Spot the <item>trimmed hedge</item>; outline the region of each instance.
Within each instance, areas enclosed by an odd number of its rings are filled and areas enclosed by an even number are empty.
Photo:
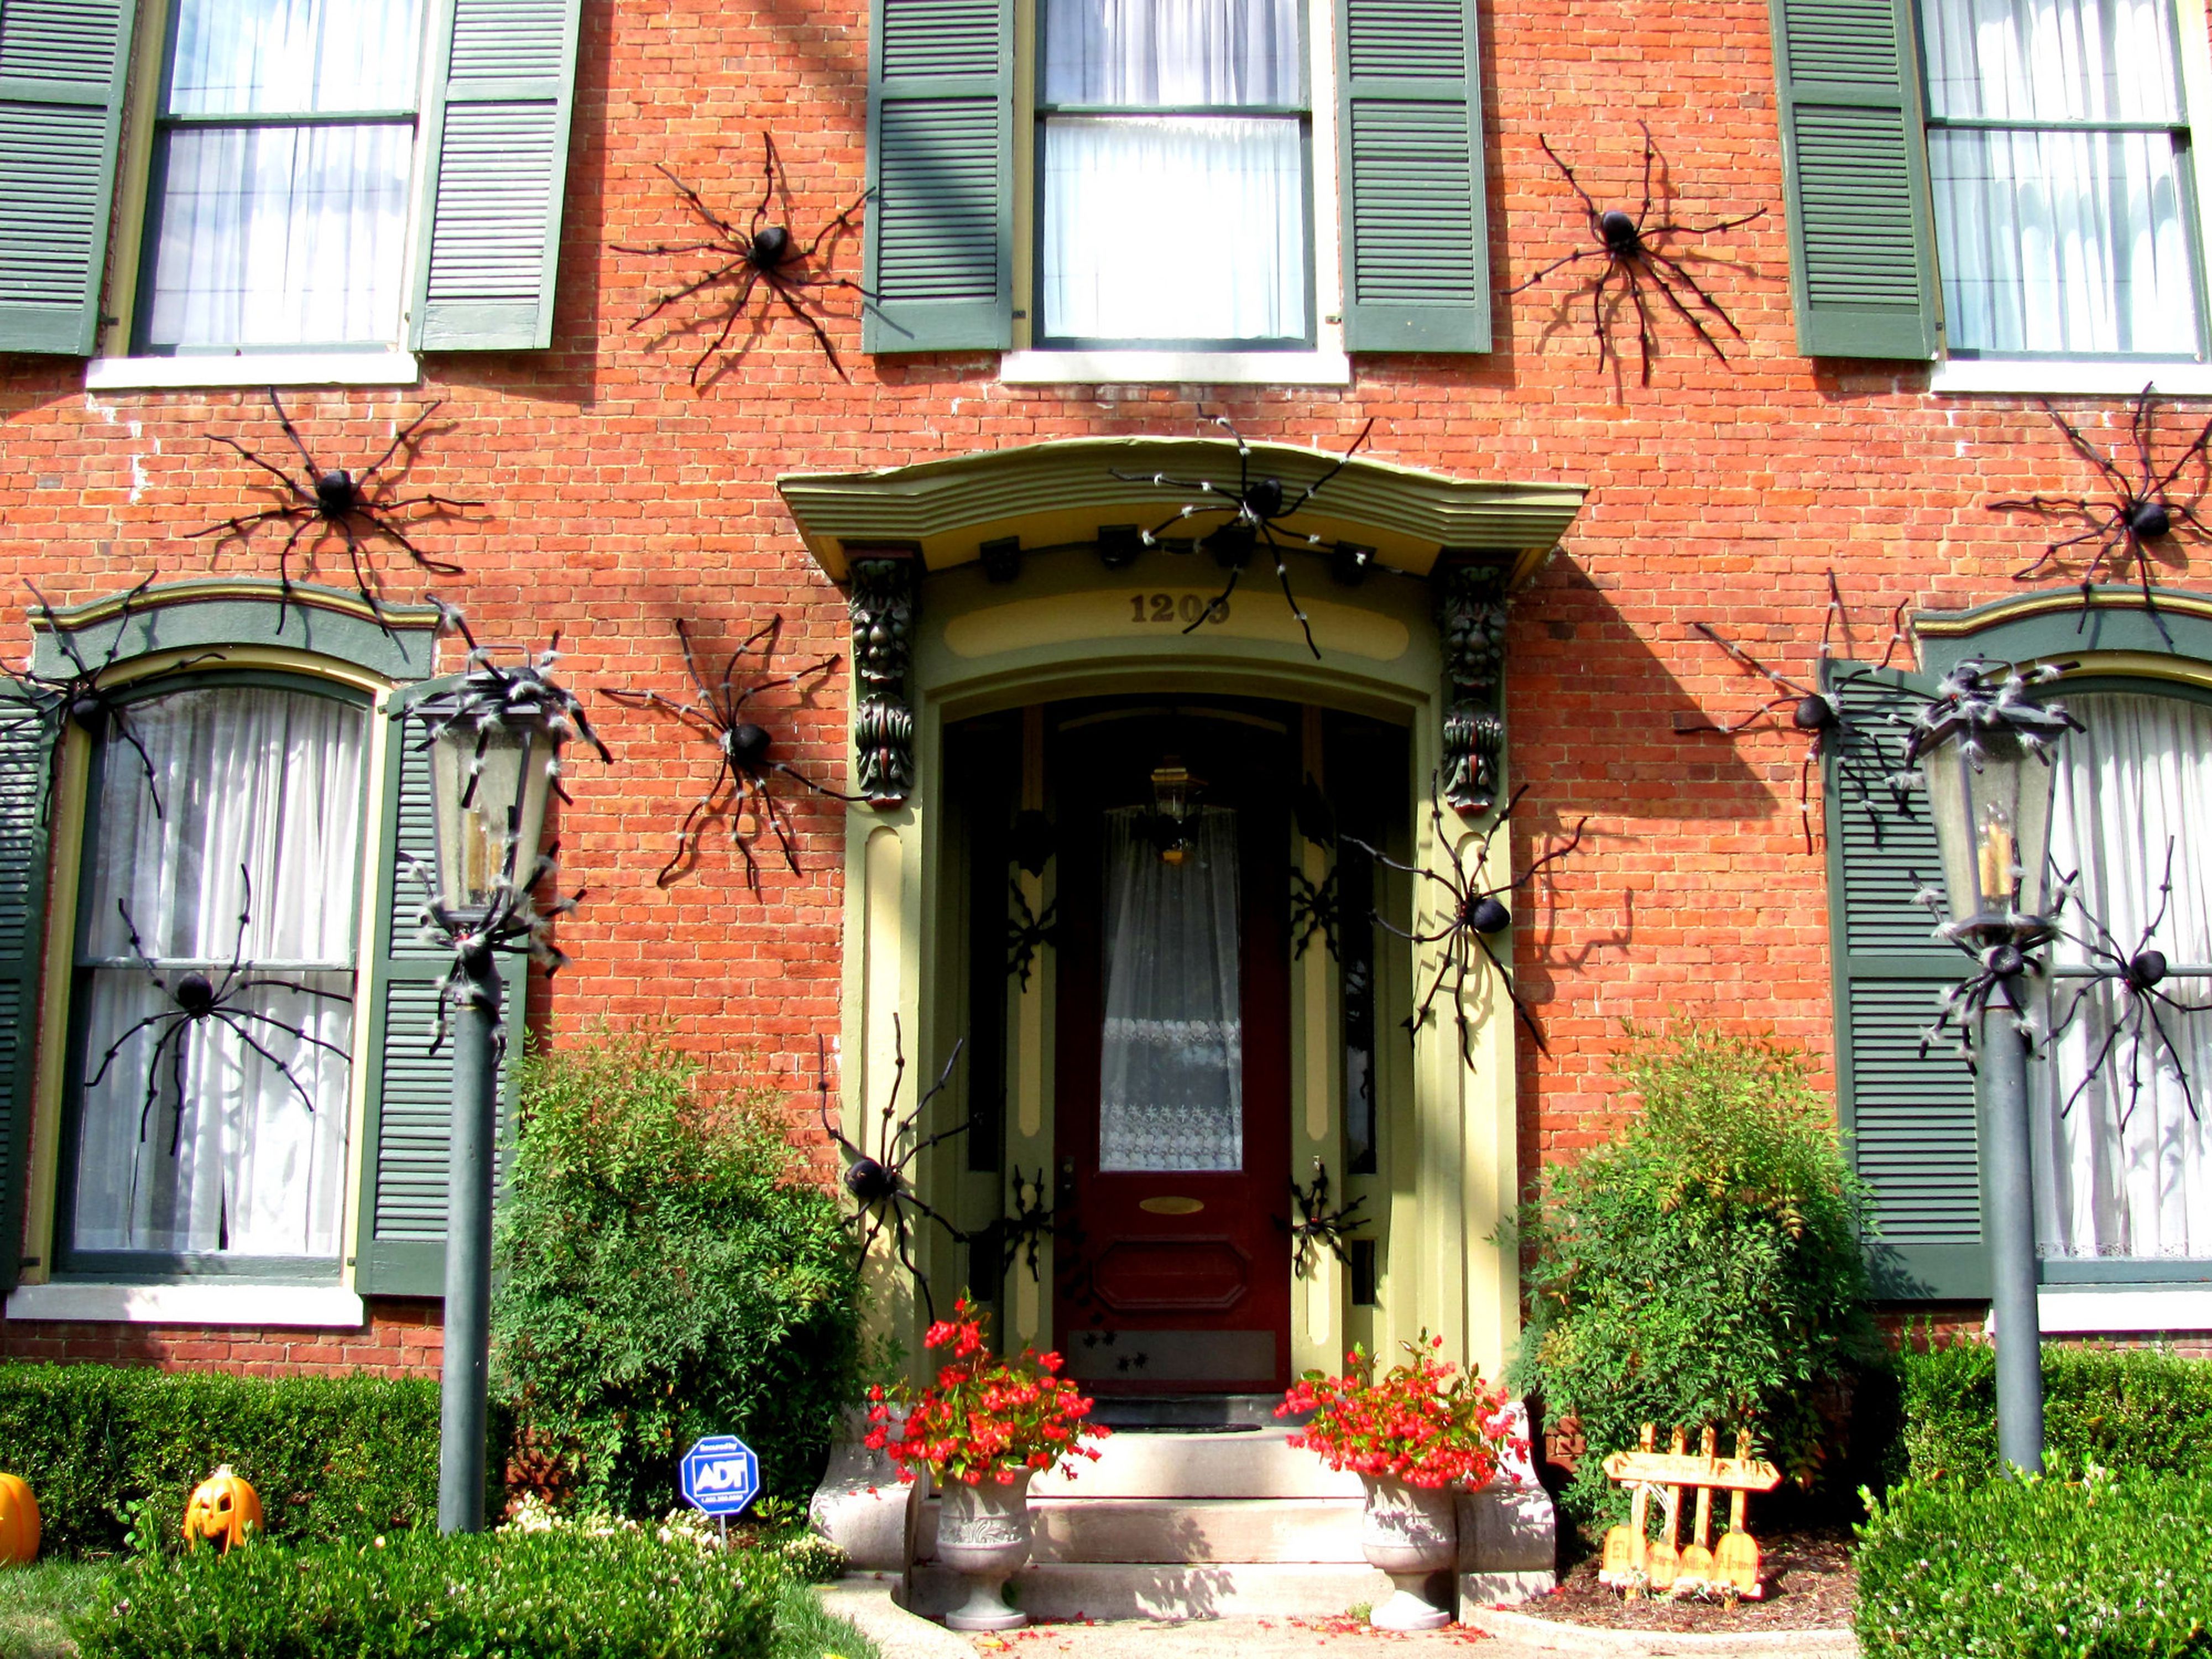
[[[209,1548],[137,1560],[112,1580],[107,1602],[71,1622],[80,1659],[172,1659],[182,1654],[221,1655],[226,1659],[760,1659],[769,1652],[783,1576],[768,1559],[661,1543],[649,1534],[505,1533],[442,1538],[427,1528],[363,1543],[315,1544],[289,1549],[265,1541],[222,1555]]]
[[[137,1506],[151,1501],[146,1519],[162,1538],[177,1537],[190,1489],[224,1462],[256,1487],[272,1540],[363,1539],[435,1516],[440,1401],[434,1381],[371,1376],[254,1378],[87,1364],[0,1364],[0,1467],[29,1482],[41,1506],[43,1554],[64,1556],[122,1548]]]
[[[2212,1654],[2212,1482],[2185,1474],[2128,1475],[2076,1483],[2046,1479],[1973,1484],[1955,1480],[1907,1484],[1875,1503],[1860,1533],[1856,1628],[1865,1659],[1973,1659],[1974,1656],[2067,1655],[2072,1659],[2154,1659]]]

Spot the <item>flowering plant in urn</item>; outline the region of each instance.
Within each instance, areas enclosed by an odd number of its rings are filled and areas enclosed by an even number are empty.
[[[1358,1346],[1346,1356],[1346,1375],[1331,1377],[1312,1370],[1293,1385],[1275,1414],[1313,1413],[1289,1443],[1315,1450],[1331,1468],[1401,1480],[1417,1487],[1481,1486],[1496,1473],[1501,1447],[1527,1455],[1526,1442],[1511,1434],[1508,1392],[1433,1356],[1443,1340],[1425,1336],[1422,1343],[1402,1344],[1410,1358],[1376,1378],[1376,1359]]]

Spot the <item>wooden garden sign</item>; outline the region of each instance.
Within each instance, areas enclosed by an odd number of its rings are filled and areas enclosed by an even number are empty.
[[[1729,1600],[1763,1596],[1759,1548],[1744,1527],[1749,1492],[1772,1491],[1782,1475],[1772,1463],[1751,1458],[1749,1434],[1739,1432],[1735,1458],[1718,1457],[1715,1429],[1705,1427],[1698,1453],[1688,1453],[1685,1430],[1674,1429],[1668,1452],[1656,1451],[1654,1425],[1643,1425],[1640,1449],[1613,1455],[1603,1465],[1609,1480],[1634,1488],[1630,1523],[1611,1528],[1605,1540],[1600,1581],[1634,1595],[1646,1591],[1673,1595],[1717,1593]],[[1730,1493],[1729,1528],[1717,1553],[1710,1547],[1712,1493],[1717,1490]],[[1696,1492],[1694,1540],[1686,1548],[1677,1548],[1684,1488]],[[1662,1534],[1656,1542],[1645,1536],[1650,1498],[1663,1490]]]

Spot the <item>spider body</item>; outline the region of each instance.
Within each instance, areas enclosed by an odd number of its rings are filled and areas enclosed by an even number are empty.
[[[853,219],[871,193],[865,191],[802,246],[783,222],[769,222],[770,211],[780,196],[788,204],[788,185],[772,137],[764,133],[763,193],[744,227],[709,209],[700,194],[665,165],[659,167],[689,210],[708,232],[702,241],[617,246],[623,252],[659,255],[705,254],[713,263],[705,275],[661,293],[630,327],[641,329],[671,307],[702,294],[721,289],[719,325],[694,362],[689,378],[695,389],[717,352],[724,352],[756,293],[767,295],[752,334],[725,356],[724,369],[742,360],[778,305],[807,328],[841,379],[849,379],[820,319],[809,307],[809,289],[844,289],[867,298],[870,291],[849,279],[809,273],[825,244],[859,229]]]
[[[1765,210],[1702,225],[1673,222],[1649,222],[1653,205],[1651,176],[1657,153],[1648,128],[1639,122],[1644,138],[1641,205],[1634,215],[1620,208],[1601,209],[1546,137],[1538,142],[1580,201],[1595,244],[1549,263],[1506,292],[1510,296],[1531,289],[1560,269],[1595,259],[1602,263],[1583,291],[1590,300],[1592,325],[1599,347],[1600,368],[1620,359],[1612,342],[1606,298],[1616,284],[1632,306],[1637,319],[1642,385],[1649,386],[1656,340],[1647,292],[1654,293],[1690,327],[1696,337],[1723,363],[1726,356],[1698,313],[1700,308],[1740,340],[1743,337],[1731,319],[1684,264],[1687,253],[1664,253],[1655,245],[1661,238],[1698,238],[1739,228],[1762,216]]]
[[[292,526],[279,554],[280,600],[278,633],[289,619],[294,553],[304,541],[309,562],[325,536],[336,534],[344,545],[356,592],[386,632],[392,631],[383,611],[382,580],[363,555],[366,542],[380,536],[404,551],[416,568],[441,576],[463,574],[461,565],[428,556],[410,540],[398,515],[421,507],[441,514],[483,505],[480,501],[430,494],[406,497],[386,493],[384,468],[404,453],[397,477],[411,466],[419,446],[417,435],[443,403],[432,402],[398,433],[384,453],[357,474],[343,468],[325,468],[315,459],[272,386],[266,391],[282,431],[299,453],[303,470],[296,476],[226,434],[216,438],[278,482],[278,505],[222,520],[191,533],[194,538],[248,538],[264,524],[282,523]]]
[[[720,761],[705,794],[690,808],[678,832],[675,850],[656,876],[656,885],[668,887],[696,860],[706,824],[717,816],[727,815],[732,843],[740,852],[748,887],[759,896],[759,871],[750,839],[763,822],[774,835],[792,875],[800,872],[787,809],[769,788],[773,775],[787,776],[815,794],[844,802],[858,799],[816,782],[775,755],[775,739],[768,728],[745,717],[749,702],[757,695],[829,673],[841,659],[833,653],[781,677],[771,673],[783,620],[777,615],[740,642],[726,660],[720,676],[711,679],[702,669],[683,621],[674,626],[696,695],[682,702],[661,693],[602,688],[605,696],[630,708],[662,709],[714,745]],[[757,678],[740,684],[740,667],[748,655],[757,655]]]
[[[1278,530],[1282,522],[1297,513],[1354,458],[1370,434],[1375,421],[1370,417],[1348,449],[1315,483],[1295,492],[1277,477],[1252,477],[1250,447],[1226,416],[1215,416],[1212,422],[1227,431],[1236,442],[1240,468],[1234,487],[1213,480],[1177,478],[1164,473],[1146,475],[1115,471],[1111,476],[1127,482],[1148,482],[1160,487],[1194,491],[1212,500],[1187,503],[1177,513],[1139,536],[1142,546],[1156,546],[1162,533],[1185,520],[1219,516],[1224,522],[1201,533],[1195,543],[1212,554],[1218,566],[1231,573],[1224,589],[1182,630],[1186,635],[1206,623],[1221,619],[1243,574],[1262,543],[1272,553],[1277,580],[1315,659],[1322,657],[1307,616],[1294,595],[1284,556],[1291,545],[1321,546],[1322,537]]]
[[[2096,469],[2112,493],[2107,499],[2035,495],[1992,501],[1989,511],[2026,511],[2075,517],[2088,526],[2077,534],[2051,541],[2039,556],[2014,572],[2014,580],[2034,581],[2055,568],[2069,549],[2094,544],[2079,584],[2084,602],[2079,625],[2085,628],[2094,586],[2103,576],[2125,580],[2132,565],[2148,611],[2169,647],[2172,644],[2151,586],[2152,544],[2178,541],[2184,526],[2195,534],[2212,533],[2193,510],[2212,483],[2212,422],[2209,422],[2163,471],[2153,457],[2157,411],[2154,386],[2148,383],[2137,398],[2129,428],[2135,455],[2124,460],[2118,447],[2106,453],[2045,403],[2043,406],[2074,451]],[[2197,468],[2197,493],[2183,501],[2175,488],[2193,461]]]

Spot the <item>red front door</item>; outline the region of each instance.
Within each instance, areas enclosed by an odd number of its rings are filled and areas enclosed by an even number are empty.
[[[1104,1394],[1279,1390],[1289,1382],[1287,809],[1291,756],[1286,719],[1243,710],[1181,709],[1171,714],[1098,712],[1063,724],[1051,769],[1060,786],[1059,951],[1055,1332],[1072,1374]],[[1178,772],[1188,775],[1179,817],[1173,810]]]

